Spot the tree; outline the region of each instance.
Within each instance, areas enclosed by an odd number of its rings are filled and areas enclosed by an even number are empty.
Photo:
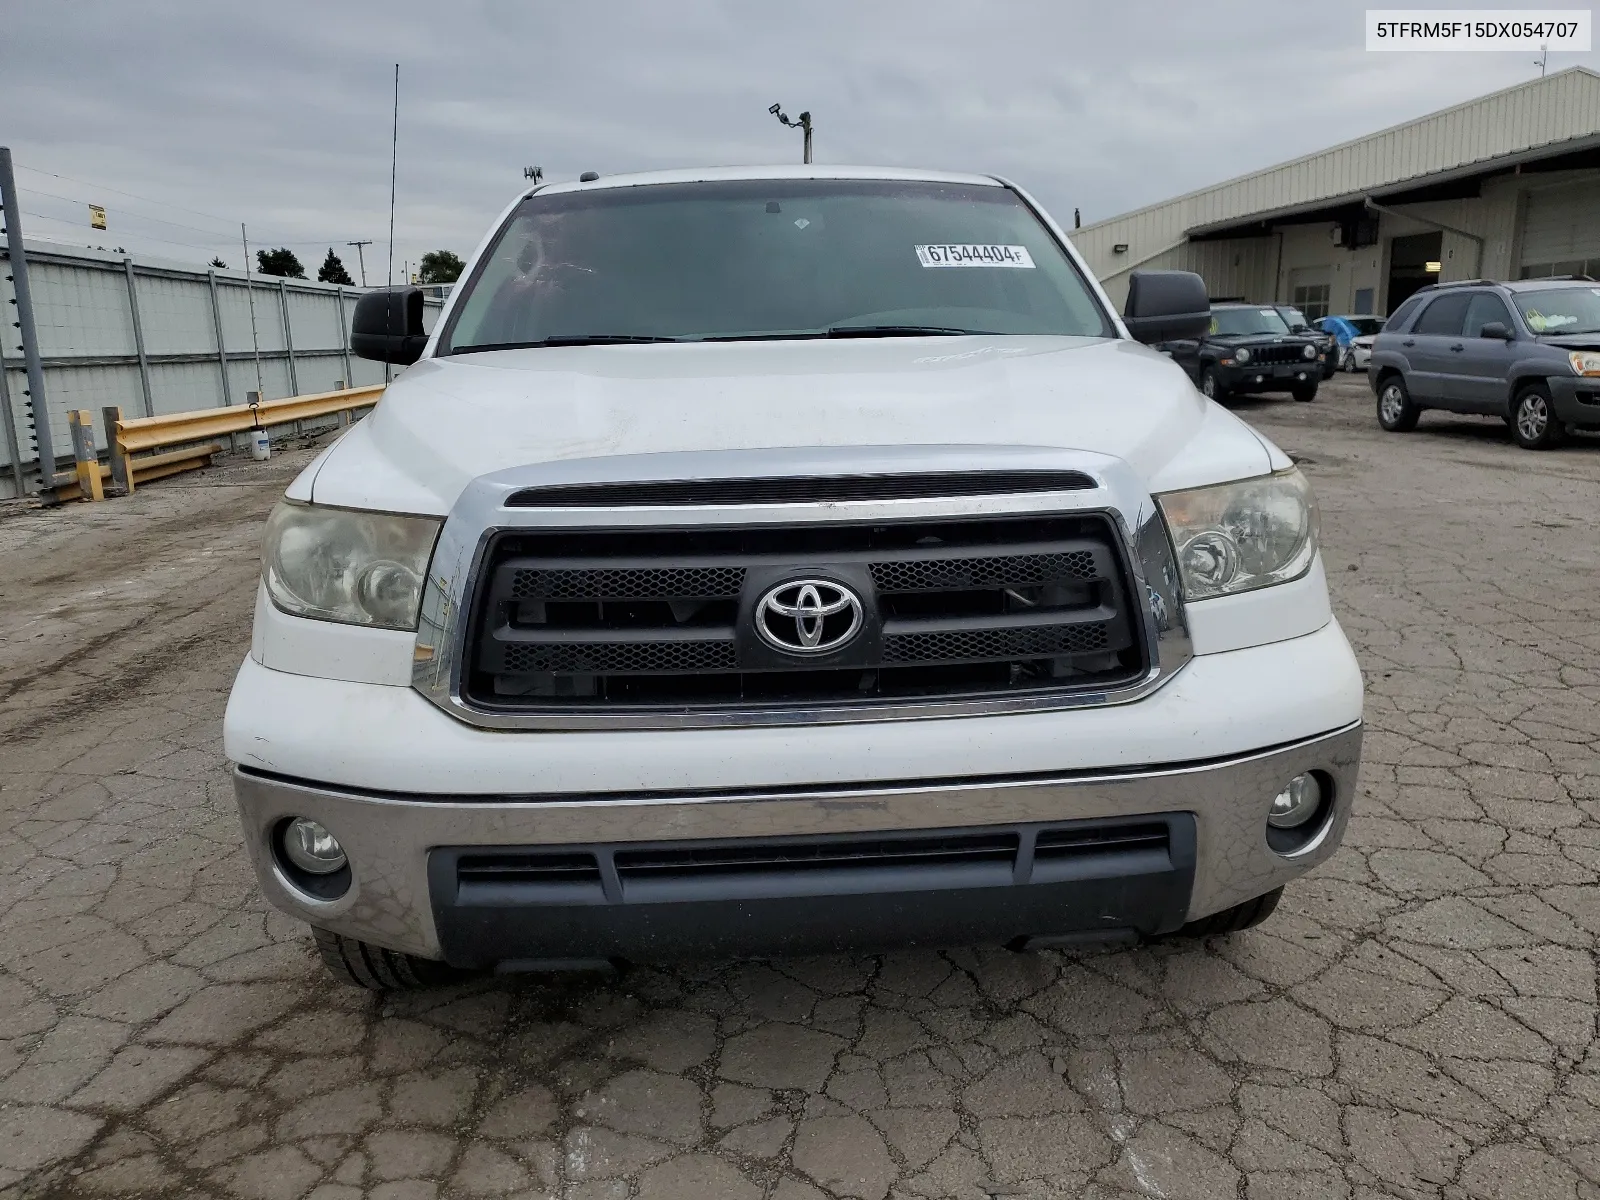
[[[418,279],[420,283],[429,284],[453,283],[459,279],[465,265],[461,259],[451,251],[441,250],[426,253],[420,261]]]
[[[259,273],[265,275],[302,279],[306,277],[302,265],[292,251],[286,248],[257,251]]]
[[[330,248],[324,261],[319,270],[317,278],[321,282],[345,285],[353,285],[354,281],[338,256]]]
[[[226,263],[221,260],[220,257],[214,257],[209,264],[212,268],[221,269],[226,269]]]

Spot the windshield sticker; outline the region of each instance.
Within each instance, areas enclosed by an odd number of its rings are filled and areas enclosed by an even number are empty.
[[[1556,314],[1547,316],[1536,309],[1525,309],[1525,317],[1530,328],[1536,333],[1556,330],[1564,326],[1578,323],[1578,317],[1564,314]]]
[[[1271,318],[1279,315],[1275,309],[1269,308],[1263,308],[1258,310],[1260,315]]]
[[[810,223],[808,219],[802,217],[794,220],[794,225],[798,228],[802,230],[808,227]]]
[[[988,267],[1034,269],[1035,265],[1026,247],[1014,245],[944,244],[940,245],[918,245],[914,247],[919,261],[924,268],[943,267]]]

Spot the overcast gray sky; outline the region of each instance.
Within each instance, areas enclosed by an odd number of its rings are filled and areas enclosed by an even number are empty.
[[[1031,189],[1065,222],[1076,205],[1088,222],[1246,172],[1537,76],[1531,53],[1367,54],[1360,2],[1288,3],[1036,0],[815,0],[802,4],[717,0],[274,0],[94,0],[30,4],[12,0],[0,16],[0,138],[18,160],[28,234],[187,260],[241,264],[236,222],[248,221],[255,245],[291,244],[312,275],[330,243],[358,271],[347,241],[368,237],[367,277],[377,283],[386,272],[392,65],[401,64],[396,266],[440,246],[466,256],[536,162],[550,179],[671,166],[799,161],[800,137],[766,113],[771,102],[815,114],[817,161],[927,166],[1005,173]],[[1594,54],[1551,54],[1550,69],[1600,63]],[[88,229],[87,202],[108,208],[109,231]]]

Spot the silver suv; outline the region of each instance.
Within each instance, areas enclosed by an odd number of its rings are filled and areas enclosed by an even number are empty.
[[[1479,280],[1426,287],[1407,299],[1387,322],[1374,343],[1369,370],[1380,426],[1391,432],[1408,432],[1416,427],[1421,411],[1429,408],[1502,417],[1519,446],[1542,450],[1560,445],[1570,429],[1600,432],[1600,284],[1583,276],[1506,282]]]

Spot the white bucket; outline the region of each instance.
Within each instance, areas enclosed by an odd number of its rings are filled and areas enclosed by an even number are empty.
[[[249,441],[252,458],[257,461],[265,461],[269,459],[271,451],[271,445],[269,437],[265,430],[252,430]]]

